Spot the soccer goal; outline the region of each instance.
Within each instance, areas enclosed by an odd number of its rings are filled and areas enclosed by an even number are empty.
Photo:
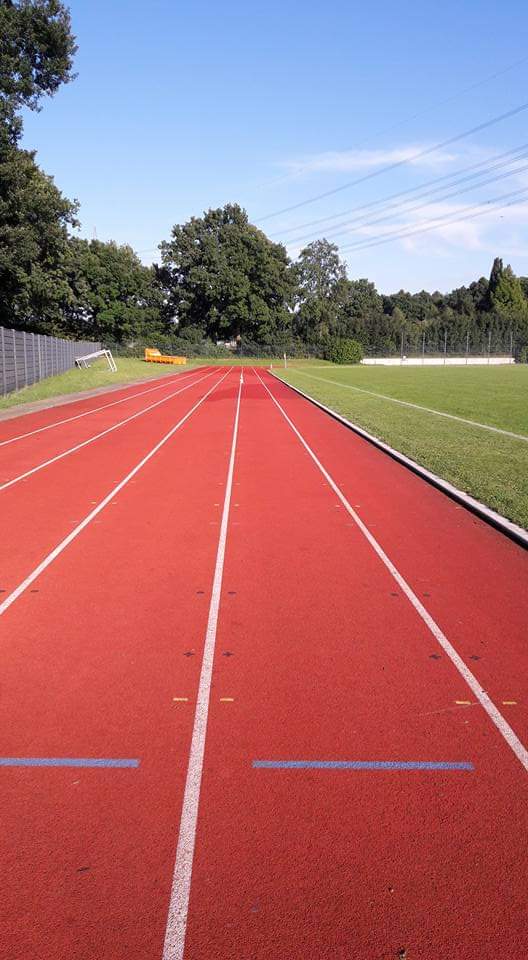
[[[111,351],[107,349],[102,349],[75,359],[75,366],[86,368],[90,366],[92,361],[102,357],[106,358],[109,367],[112,372],[117,372],[117,367],[113,357]]]

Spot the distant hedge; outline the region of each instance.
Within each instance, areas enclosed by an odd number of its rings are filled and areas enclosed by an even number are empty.
[[[361,344],[357,340],[346,338],[332,338],[328,344],[326,352],[326,358],[332,362],[338,364],[353,364],[360,363],[363,357],[363,349]]]

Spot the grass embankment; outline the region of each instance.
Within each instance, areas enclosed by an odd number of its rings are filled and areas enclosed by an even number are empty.
[[[276,371],[280,376],[421,464],[515,522],[528,528],[528,442],[393,402],[401,400],[505,430],[528,436],[528,366],[417,368],[312,366],[309,370],[296,365]],[[372,394],[384,394],[384,398]]]
[[[98,360],[88,368],[76,368],[55,376],[47,378],[33,385],[9,394],[5,397],[0,397],[0,411],[17,405],[54,399],[60,396],[97,388],[114,386],[138,380],[178,374],[185,371],[189,366],[178,367],[147,363],[139,359],[116,357],[117,373],[111,372],[106,361]]]

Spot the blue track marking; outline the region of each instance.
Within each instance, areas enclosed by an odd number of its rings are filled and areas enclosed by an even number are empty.
[[[340,769],[374,770],[474,770],[474,765],[470,762],[432,761],[329,761],[307,760],[254,760],[252,764],[253,768],[289,768]]]
[[[136,759],[115,759],[93,758],[20,758],[0,757],[0,766],[51,767],[102,767],[133,768],[139,767],[140,761]]]

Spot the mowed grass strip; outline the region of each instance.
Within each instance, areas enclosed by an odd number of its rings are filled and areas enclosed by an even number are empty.
[[[345,368],[329,367],[313,372],[313,377],[294,367],[277,371],[281,377],[435,473],[516,523],[528,529],[528,442],[485,430],[346,388],[350,384],[515,432],[528,435],[528,366],[499,368]]]
[[[392,398],[412,403],[528,436],[528,365],[483,366],[475,367],[402,367],[362,366],[348,367],[328,366],[318,368],[314,366],[304,374],[341,384],[347,389],[368,390]],[[292,362],[292,368],[297,369],[297,364]]]

